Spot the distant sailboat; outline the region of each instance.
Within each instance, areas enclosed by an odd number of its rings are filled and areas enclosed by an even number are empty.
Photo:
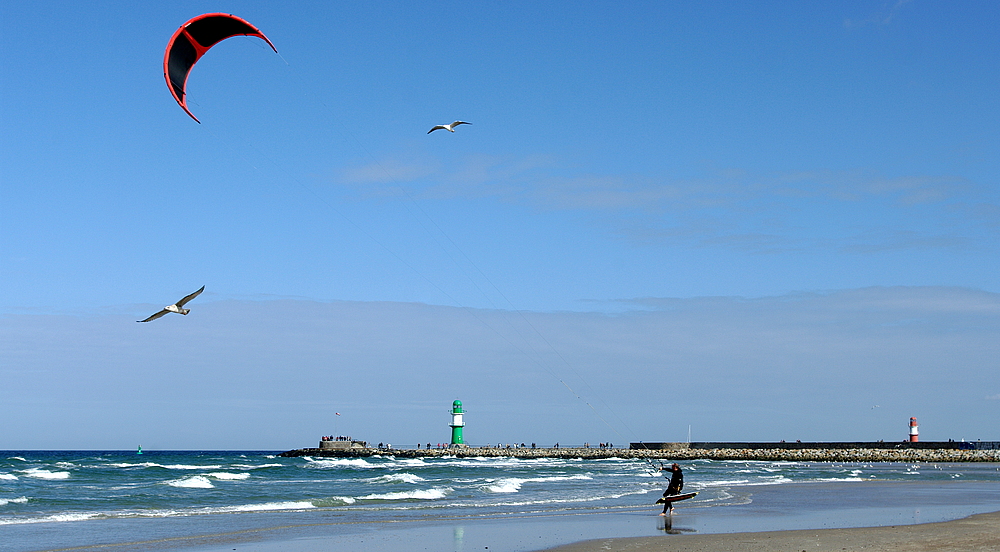
[[[142,455],[143,453],[141,446],[140,444],[138,447],[137,453],[135,454],[139,455]]]

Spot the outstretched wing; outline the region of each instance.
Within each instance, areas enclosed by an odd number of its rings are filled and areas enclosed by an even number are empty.
[[[442,125],[437,125],[428,131],[428,134],[436,130],[440,130],[443,129],[447,130],[447,127]]]
[[[467,122],[461,121],[455,121],[451,124],[452,128],[453,128],[458,125],[465,124],[472,124]]]
[[[200,289],[186,296],[176,303],[177,308],[182,308],[185,304],[197,296],[204,291],[205,287],[204,284]]]
[[[138,322],[148,322],[156,319],[168,314],[169,311],[165,309],[162,310],[154,314],[143,320],[137,321]]]

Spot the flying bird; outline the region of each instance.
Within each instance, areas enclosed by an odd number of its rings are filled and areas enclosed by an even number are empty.
[[[467,122],[461,121],[455,121],[448,125],[440,125],[434,126],[430,131],[429,129],[428,134],[436,130],[443,129],[453,133],[456,126],[463,124],[472,124]]]
[[[200,289],[186,296],[173,305],[166,306],[160,311],[143,320],[137,321],[138,322],[148,322],[154,320],[172,312],[183,315],[187,315],[191,310],[183,308],[184,305],[204,291],[205,287],[203,285]]]

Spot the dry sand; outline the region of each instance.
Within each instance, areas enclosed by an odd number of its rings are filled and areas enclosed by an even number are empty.
[[[846,552],[856,551],[877,552],[881,551],[926,552],[955,551],[1000,551],[1000,512],[973,515],[963,519],[947,522],[879,527],[694,535],[687,534],[611,539],[599,539],[552,548],[549,552],[661,552],[672,551],[695,552]]]

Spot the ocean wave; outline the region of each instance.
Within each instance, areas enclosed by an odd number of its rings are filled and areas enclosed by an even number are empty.
[[[453,491],[451,487],[441,487],[437,488],[400,492],[394,492],[378,494],[372,494],[356,497],[357,500],[434,500],[443,498]]]
[[[70,472],[62,471],[56,472],[40,468],[32,468],[25,470],[20,470],[21,473],[28,477],[39,479],[53,480],[66,479],[70,478]]]
[[[306,467],[311,468],[325,469],[338,468],[368,468],[379,467],[361,458],[329,459],[314,459],[311,457],[304,457],[307,461]]]
[[[28,461],[24,458],[19,456],[14,456],[12,457],[8,457],[9,460],[16,460],[24,462]]]
[[[105,516],[99,513],[92,513],[72,513],[56,514],[34,517],[21,517],[21,516],[9,518],[5,517],[0,517],[0,526],[5,525],[13,525],[37,523],[62,522],[66,522],[81,521]]]
[[[394,483],[398,482],[405,483],[416,483],[425,481],[427,480],[417,475],[403,472],[403,473],[388,474],[364,480],[370,483]]]
[[[312,504],[317,507],[329,507],[349,505],[353,504],[357,501],[353,497],[341,496],[334,496],[321,499],[316,499],[311,501]]]
[[[483,490],[496,493],[511,493],[518,492],[524,483],[533,482],[549,482],[575,480],[589,480],[594,479],[588,475],[579,474],[577,475],[540,477],[532,478],[505,478],[496,480],[483,487]]]
[[[509,478],[496,481],[494,483],[484,486],[482,490],[495,493],[514,493],[519,491],[524,481],[523,479],[513,478]]]
[[[117,463],[112,463],[104,464],[108,467],[128,469],[129,468],[157,468],[173,470],[191,470],[214,469],[222,469],[222,465],[191,465],[181,464],[165,465],[153,462],[121,462]]]
[[[0,480],[17,480],[19,479],[16,475],[12,474],[4,473],[0,473]]]
[[[163,467],[158,464],[148,462],[142,463],[120,462],[115,462],[113,463],[107,463],[103,465],[106,467],[123,469],[121,468],[147,467],[153,467],[151,466]]]
[[[14,498],[10,499],[0,498],[0,506],[4,506],[11,503],[18,504],[22,504],[27,503],[28,500],[26,496],[20,496],[22,497]]]
[[[208,477],[220,480],[245,480],[250,477],[250,473],[240,473],[218,472],[211,472],[213,473],[204,474]]]
[[[256,465],[248,464],[234,464],[230,467],[237,469],[259,469],[275,467],[284,467],[284,464],[276,463],[269,463],[267,464]]]
[[[198,475],[165,482],[167,485],[180,488],[214,488],[213,484],[207,477]]]
[[[419,466],[428,464],[421,458],[401,458],[396,460],[397,463],[408,466]]]
[[[304,501],[289,501],[287,502],[274,502],[221,507],[212,508],[199,513],[225,513],[248,512],[311,509],[316,507],[312,502]]]
[[[289,501],[285,502],[272,502],[229,506],[182,509],[131,510],[108,513],[102,512],[83,512],[45,515],[34,517],[6,517],[0,516],[0,526],[9,525],[60,522],[73,522],[97,519],[111,519],[184,517],[188,516],[213,514],[313,509],[318,507],[309,501]],[[353,499],[345,496],[342,504],[352,503]]]

